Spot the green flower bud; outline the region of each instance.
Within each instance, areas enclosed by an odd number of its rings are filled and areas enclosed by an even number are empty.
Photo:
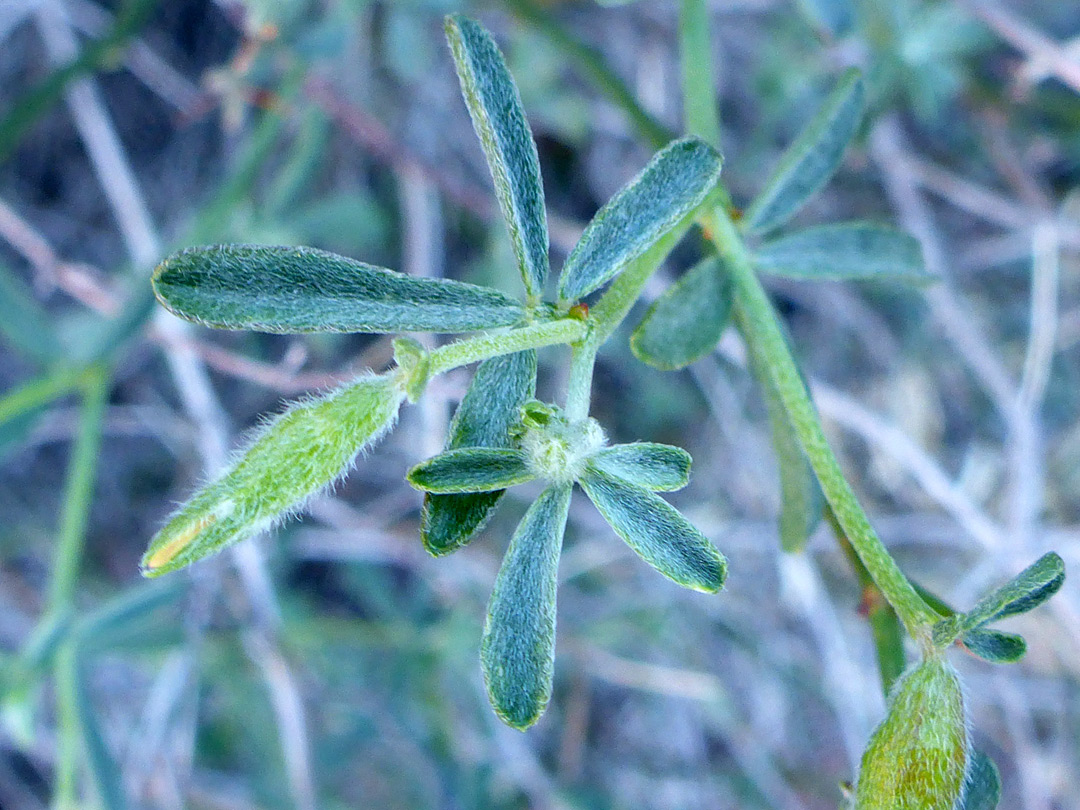
[[[963,788],[968,758],[968,741],[963,698],[959,677],[954,668],[941,657],[932,657],[907,671],[897,682],[890,697],[886,718],[875,731],[863,756],[857,785],[855,810],[954,810]]]
[[[569,421],[560,409],[532,400],[523,407],[523,420],[520,432],[520,445],[526,455],[528,467],[536,477],[558,484],[571,482],[580,477],[588,460],[605,445],[606,437],[598,422],[590,417],[577,421]]]

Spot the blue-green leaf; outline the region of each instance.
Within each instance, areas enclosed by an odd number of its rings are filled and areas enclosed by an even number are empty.
[[[985,628],[975,628],[962,636],[962,641],[965,647],[976,656],[991,663],[1014,663],[1020,660],[1026,654],[1026,642],[1023,637],[1018,635]]]
[[[642,442],[638,443],[614,445],[600,450],[591,457],[590,462],[596,469],[629,482],[645,489],[656,491],[672,491],[682,488],[688,483],[692,460],[690,454],[678,447],[662,444]]]
[[[936,624],[934,628],[934,642],[940,645],[948,644],[957,637],[1000,619],[1030,611],[1047,600],[1060,589],[1064,581],[1065,571],[1062,557],[1050,551],[1007,583],[983,597],[971,611],[949,617]]]
[[[175,570],[266,529],[343,475],[359,452],[376,441],[392,425],[405,394],[395,374],[364,377],[322,397],[297,403],[259,430],[252,443],[223,474],[196,493],[153,538],[142,562],[144,575],[155,576]]]
[[[730,319],[732,296],[731,280],[717,258],[707,258],[693,267],[674,283],[655,301],[631,336],[631,349],[639,360],[662,370],[675,370],[683,368],[710,353],[716,346]]]
[[[463,94],[490,168],[501,210],[508,226],[511,240],[527,293],[532,300],[540,299],[548,272],[548,236],[544,197],[537,150],[526,119],[517,87],[493,38],[479,23],[461,15],[451,15],[446,18],[445,27]]]
[[[619,536],[647,562],[663,574],[679,584],[696,590],[713,593],[721,590],[726,574],[726,559],[705,536],[693,526],[673,507],[656,494],[603,471],[590,463],[578,481],[600,513]]]
[[[536,722],[548,703],[552,688],[555,642],[557,570],[572,488],[570,484],[548,487],[531,506],[515,532],[497,578],[489,605],[481,647],[481,661],[485,682],[493,708],[502,720],[515,728],[524,729]]]
[[[25,284],[5,265],[0,264],[0,332],[18,351],[39,364],[48,365],[63,355],[63,349],[45,311],[34,298]]]
[[[973,750],[969,763],[964,791],[957,805],[957,810],[995,810],[1000,801],[1001,782],[997,767],[990,757],[978,750]]]
[[[488,359],[480,365],[466,394],[459,406],[450,427],[446,450],[466,447],[509,447],[511,442],[510,432],[520,419],[522,406],[534,396],[537,369],[536,352],[531,350]],[[454,495],[426,495],[421,522],[421,538],[427,551],[436,556],[448,553],[464,545],[484,527],[504,491]]]
[[[503,489],[532,480],[535,476],[529,467],[526,455],[518,450],[498,448],[463,448],[443,452],[413,467],[406,476],[412,486],[423,491],[441,494],[491,492]]]
[[[101,804],[107,810],[124,810],[127,806],[119,765],[107,746],[89,689],[89,669],[81,652],[73,648],[63,654],[66,660],[60,665],[72,668],[74,706],[83,747],[86,766]]]
[[[826,184],[839,166],[845,149],[857,130],[864,108],[864,86],[859,71],[852,69],[844,74],[817,114],[783,156],[774,172],[747,211],[742,226],[749,232],[764,232],[775,228],[787,221],[804,203]]]
[[[318,332],[464,332],[512,325],[524,319],[522,304],[493,289],[442,279],[413,277],[315,249],[250,245],[220,245],[191,248],[172,255],[156,268],[153,279],[155,292],[161,304],[182,318],[213,327],[284,333]]]
[[[587,227],[566,261],[559,280],[559,297],[564,301],[578,300],[608,282],[622,271],[628,263],[645,252],[662,237],[691,218],[708,197],[718,181],[722,162],[718,153],[699,139],[689,138],[673,142],[656,154],[642,172],[602,207]]]
[[[753,260],[760,270],[786,277],[811,280],[831,280],[854,279],[893,280],[925,283],[934,279],[924,265],[921,248],[916,238],[894,228],[866,222],[851,222],[809,228],[789,234],[763,245],[754,252]]]

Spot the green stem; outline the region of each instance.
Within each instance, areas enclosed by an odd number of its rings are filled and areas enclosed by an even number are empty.
[[[553,345],[578,342],[585,335],[587,328],[583,320],[571,317],[541,322],[503,332],[489,333],[457,341],[438,348],[431,353],[430,375],[434,376],[456,368],[496,356]]]
[[[76,651],[74,642],[68,641],[62,645],[54,662],[53,669],[57,708],[57,745],[53,792],[51,804],[52,810],[76,810],[80,805],[77,794],[77,781],[79,765],[80,744],[77,705],[78,696]]]
[[[10,421],[38,407],[42,406],[84,384],[88,375],[88,369],[81,367],[59,369],[44,376],[33,379],[0,398],[0,424]]]
[[[69,464],[58,533],[58,539],[49,596],[49,615],[60,616],[70,608],[82,558],[87,520],[92,501],[109,379],[108,373],[100,367],[93,367],[84,387],[83,402],[79,417],[78,431]]]
[[[573,422],[585,419],[589,414],[591,402],[591,389],[597,351],[600,345],[587,336],[582,343],[573,346],[565,409],[567,418]]]
[[[685,123],[687,132],[697,136],[716,148],[720,148],[720,125],[715,98],[708,9],[705,0],[682,0],[680,7],[679,29]]]
[[[722,207],[716,207],[707,221],[711,229],[710,237],[731,271],[738,303],[746,311],[749,334],[767,361],[769,370],[793,427],[821,484],[823,492],[844,532],[875,583],[895,610],[908,632],[924,647],[930,643],[930,629],[938,617],[917,593],[879,539],[845,477],[828,443],[816,411],[785,341],[771,303],[754,271],[742,240],[732,220]]]

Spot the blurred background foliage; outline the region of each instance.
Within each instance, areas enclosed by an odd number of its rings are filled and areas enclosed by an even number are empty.
[[[234,553],[156,583],[141,580],[136,563],[152,532],[264,412],[390,358],[389,339],[364,336],[283,337],[185,328],[151,306],[148,273],[169,249],[217,241],[312,245],[422,275],[445,275],[519,291],[488,177],[443,43],[442,15],[458,10],[479,16],[500,37],[539,142],[557,263],[596,208],[645,163],[656,141],[681,128],[676,4],[669,2],[377,0],[4,0],[0,23],[0,807],[381,808],[833,808],[884,705],[859,589],[826,525],[800,556],[781,555],[776,535],[777,487],[765,416],[736,338],[686,371],[667,375],[634,362],[624,339],[613,341],[597,368],[596,413],[614,441],[645,439],[685,445],[695,456],[694,482],[675,500],[732,560],[728,588],[718,598],[683,592],[635,561],[591,510],[575,502],[562,566],[555,696],[547,716],[525,736],[500,725],[485,699],[477,657],[483,611],[500,554],[527,501],[509,502],[478,542],[448,559],[428,559],[417,540],[419,496],[401,481],[407,467],[438,450],[467,374],[443,379],[337,491],[313,504],[308,516]],[[1080,4],[1071,0],[988,3],[977,0],[714,0],[710,5],[728,188],[745,202],[847,65],[864,68],[874,109],[837,180],[800,215],[803,224],[855,217],[899,223],[921,239],[929,268],[943,279],[925,291],[867,284],[770,282],[841,458],[882,534],[915,580],[961,605],[1051,548],[1075,563],[1080,535],[1080,290],[1077,182],[1080,177]],[[1047,608],[1012,622],[1029,638],[1029,657],[1007,671],[955,654],[969,689],[976,743],[1000,764],[1007,808],[1080,808],[1074,776],[1080,766],[1080,596],[1073,581]],[[551,350],[542,357],[541,394],[554,397],[563,381],[565,357]],[[672,279],[699,256],[691,239],[664,271]]]

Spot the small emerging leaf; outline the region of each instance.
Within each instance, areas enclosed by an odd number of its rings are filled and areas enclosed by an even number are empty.
[[[647,562],[663,574],[679,584],[700,591],[714,593],[721,589],[726,575],[726,560],[705,536],[692,525],[673,507],[654,493],[605,472],[589,464],[579,482],[600,513],[619,536]]]
[[[639,360],[662,370],[675,370],[683,368],[705,356],[715,348],[730,319],[732,300],[731,280],[717,258],[707,258],[696,265],[675,282],[655,301],[631,336],[631,349]]]
[[[541,296],[548,271],[548,231],[537,149],[524,114],[519,92],[496,44],[488,32],[478,23],[461,15],[446,17],[445,28],[463,93],[476,131],[482,144],[493,179],[499,204],[506,222],[527,293],[534,300]]]
[[[1065,572],[1063,560],[1055,553],[1049,552],[1007,583],[983,597],[972,610],[964,614],[957,614],[941,621],[934,628],[934,642],[939,645],[944,645],[974,629],[1006,617],[1027,612],[1042,604],[1058,591],[1064,582]]]
[[[587,227],[566,261],[559,280],[559,298],[564,301],[579,300],[618,275],[628,263],[645,252],[663,236],[680,225],[706,201],[719,179],[722,161],[718,153],[699,139],[689,138],[673,142],[656,154],[643,171],[602,207]]]
[[[534,395],[537,369],[536,352],[530,350],[488,359],[480,365],[451,423],[446,450],[464,447],[509,447],[511,429],[520,420],[521,408]],[[464,545],[485,525],[504,491],[454,495],[425,495],[421,524],[421,538],[428,552],[437,556],[448,553]]]
[[[982,752],[975,749],[971,755],[964,792],[955,810],[994,810],[999,805],[1001,790],[1001,782],[997,767],[991,758]]]
[[[176,570],[271,526],[286,513],[299,508],[305,500],[343,475],[358,452],[378,439],[392,425],[404,396],[395,375],[364,377],[325,396],[296,404],[263,427],[250,445],[225,473],[195,494],[154,537],[142,561],[143,574],[153,576]]]
[[[566,484],[546,489],[530,508],[516,530],[497,577],[488,610],[481,647],[481,660],[485,683],[494,709],[503,722],[522,730],[536,722],[550,699],[553,676],[556,615],[557,570],[572,488]]]
[[[855,133],[862,117],[864,104],[864,86],[859,71],[852,69],[844,74],[819,111],[796,140],[786,151],[772,175],[747,211],[742,226],[749,232],[763,232],[771,230],[786,222],[803,204],[827,183],[840,164],[844,151]]]
[[[641,442],[637,443],[616,445],[602,449],[593,455],[590,462],[596,469],[629,482],[645,489],[656,491],[672,491],[680,489],[688,483],[692,460],[690,454],[680,448],[663,444]]]
[[[443,279],[413,277],[315,249],[250,245],[220,245],[191,248],[174,254],[159,265],[153,276],[154,291],[162,305],[182,318],[213,327],[282,333],[327,332],[365,332],[384,333],[422,331],[449,333],[463,332],[513,325],[525,317],[522,305],[494,289]]]
[[[420,490],[440,494],[490,492],[503,489],[532,480],[535,476],[529,468],[525,454],[517,450],[494,448],[464,448],[444,452],[412,468],[407,475],[410,484]]]
[[[926,283],[935,277],[926,270],[918,241],[908,234],[893,228],[866,222],[850,222],[809,228],[789,234],[763,245],[754,252],[753,261],[763,271],[786,277],[810,280],[843,280],[848,279],[893,280]]]
[[[963,635],[962,640],[965,647],[976,656],[991,663],[1014,663],[1020,660],[1026,653],[1026,642],[1021,636],[990,629],[978,628],[970,631]]]

